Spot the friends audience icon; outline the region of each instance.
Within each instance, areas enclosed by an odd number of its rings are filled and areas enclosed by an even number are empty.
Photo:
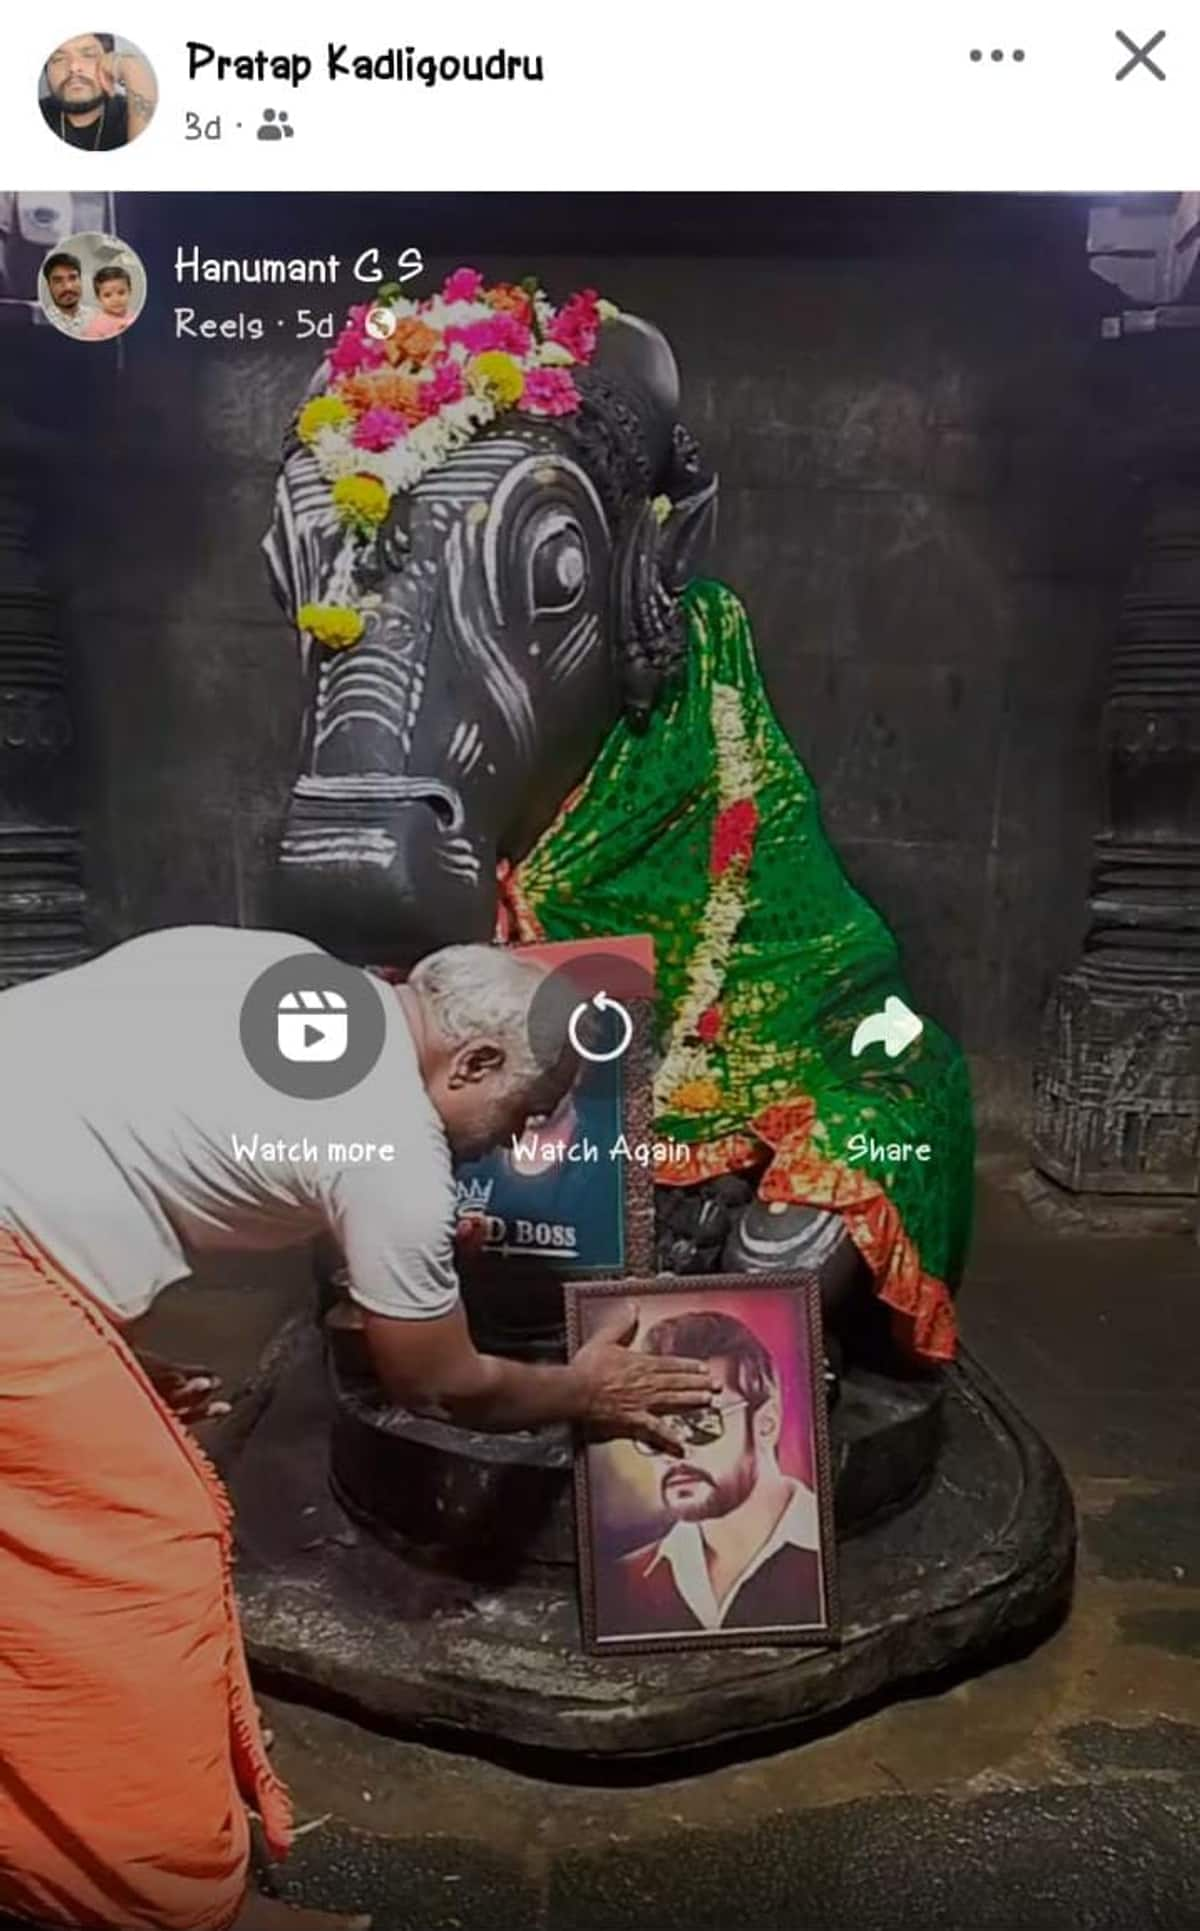
[[[282,109],[278,111],[267,107],[263,112],[262,122],[257,131],[257,140],[262,141],[277,141],[293,137],[294,130],[290,123],[288,113]]]
[[[86,342],[105,341],[122,334],[136,321],[144,306],[147,286],[144,267],[136,253],[118,238],[101,233],[82,233],[69,238],[45,256],[38,274],[38,298],[44,316],[61,333]]]
[[[152,120],[158,101],[157,81],[151,63],[133,42],[111,33],[85,33],[65,38],[49,55],[39,76],[39,106],[47,126],[65,145],[84,150],[105,151],[123,147],[140,135]]]

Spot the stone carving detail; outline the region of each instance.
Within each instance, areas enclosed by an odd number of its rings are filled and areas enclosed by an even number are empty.
[[[1125,597],[1103,734],[1107,783],[1106,825],[1095,842],[1089,930],[1081,962],[1059,982],[1046,1015],[1035,1085],[1034,1159],[1040,1168],[1069,1188],[1102,1192],[1195,1194],[1200,1173],[1200,483],[1158,483],[1144,537],[1143,560]]]
[[[13,485],[0,482],[0,989],[79,962],[87,953],[80,868],[80,839],[73,796],[72,771],[74,737],[67,698],[65,665],[52,603],[39,577],[26,502]]]

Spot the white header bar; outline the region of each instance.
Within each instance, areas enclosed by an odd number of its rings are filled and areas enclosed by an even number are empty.
[[[115,0],[100,24],[147,54],[157,79],[158,107],[144,134],[111,153],[66,147],[38,106],[44,63],[58,44],[83,32],[88,9],[72,5],[14,11],[0,73],[0,182],[9,188],[138,190],[625,191],[883,189],[1134,191],[1189,187],[1197,176],[1200,8],[1174,0],[1065,0],[1039,5],[991,0],[855,0],[795,7],[769,0],[713,5],[704,0],[596,0],[588,7],[524,0],[518,8],[458,0],[451,6],[306,7],[207,0],[186,9],[151,0]],[[287,138],[258,138],[267,112]]]

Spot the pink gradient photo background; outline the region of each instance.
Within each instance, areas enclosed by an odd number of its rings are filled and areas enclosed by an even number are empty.
[[[692,1312],[720,1312],[737,1318],[760,1339],[774,1360],[779,1378],[782,1421],[777,1453],[782,1472],[815,1488],[815,1457],[810,1386],[809,1333],[804,1295],[781,1287],[705,1290],[698,1286],[695,1291],[629,1294],[639,1309],[638,1329],[632,1345],[639,1346],[646,1331],[660,1320]],[[661,1534],[671,1523],[659,1500],[663,1462],[640,1454],[628,1440],[591,1445],[587,1451],[591,1485],[592,1527],[597,1553],[609,1554]],[[580,1310],[581,1337],[585,1340],[620,1297],[583,1297]]]

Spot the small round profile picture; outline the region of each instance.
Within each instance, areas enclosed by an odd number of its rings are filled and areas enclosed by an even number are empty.
[[[157,107],[158,91],[154,71],[148,59],[134,43],[109,32],[84,32],[64,38],[49,54],[39,76],[39,105],[47,125],[58,138],[72,148],[101,152],[126,146],[147,128]]]
[[[44,315],[60,332],[84,341],[102,341],[123,334],[137,319],[145,303],[147,282],[143,264],[135,252],[120,239],[101,233],[80,233],[69,238],[44,256],[38,275],[38,297]]]

